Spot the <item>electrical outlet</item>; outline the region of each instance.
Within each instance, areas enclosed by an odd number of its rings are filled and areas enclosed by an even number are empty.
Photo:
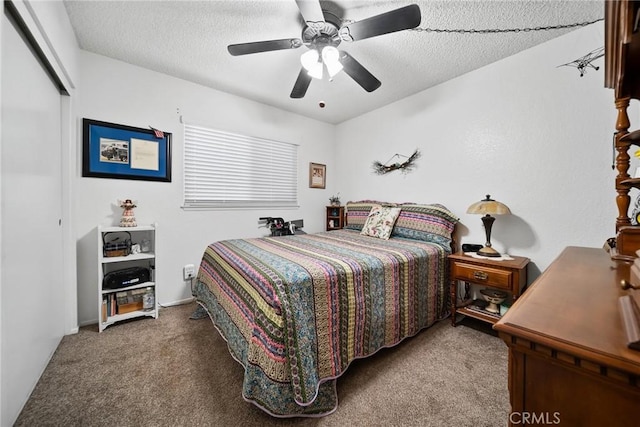
[[[183,274],[184,280],[190,280],[194,278],[195,276],[195,266],[192,264],[188,264],[183,267]]]

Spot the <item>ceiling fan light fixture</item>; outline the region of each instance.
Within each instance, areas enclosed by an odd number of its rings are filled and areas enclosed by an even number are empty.
[[[311,68],[313,69],[308,70],[308,75],[314,78],[320,79],[320,81],[323,77],[323,66],[322,62],[318,62]]]
[[[300,60],[303,67],[308,71],[312,70],[319,59],[319,55],[316,49],[311,49],[301,55]]]
[[[328,46],[322,49],[322,57],[323,61],[327,68],[328,73],[331,79],[341,71],[343,67],[339,60],[339,53],[338,49],[333,46]]]
[[[342,71],[343,67],[339,62],[335,62],[337,63],[324,63],[327,67],[327,71],[329,75],[330,80],[332,80],[335,75],[336,75]]]
[[[303,67],[312,78],[322,79],[323,75],[323,65],[320,60],[320,56],[317,50],[311,49],[300,56],[300,60]]]

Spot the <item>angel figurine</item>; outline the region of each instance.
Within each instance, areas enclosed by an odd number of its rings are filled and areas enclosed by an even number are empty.
[[[133,209],[137,206],[131,199],[127,199],[123,201],[119,200],[120,207],[124,209],[120,222],[120,227],[136,227],[137,225]]]

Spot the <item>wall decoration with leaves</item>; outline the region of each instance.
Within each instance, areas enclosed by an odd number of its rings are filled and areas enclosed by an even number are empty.
[[[383,175],[393,171],[398,170],[402,171],[402,173],[407,173],[411,171],[416,166],[415,161],[422,155],[417,148],[411,156],[405,156],[397,153],[393,156],[386,162],[384,164],[378,161],[373,161],[373,168],[375,173],[379,175]],[[402,157],[408,159],[401,163],[399,162],[391,163],[394,159],[398,159]]]

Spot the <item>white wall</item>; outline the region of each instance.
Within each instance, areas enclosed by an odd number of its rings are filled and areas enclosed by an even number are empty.
[[[96,292],[97,265],[96,225],[116,225],[123,210],[115,205],[117,199],[128,198],[139,201],[135,212],[138,223],[159,222],[157,270],[159,304],[170,304],[190,298],[190,290],[182,278],[182,267],[186,264],[198,265],[206,245],[221,239],[263,236],[267,229],[258,227],[258,218],[262,216],[280,216],[286,219],[304,219],[306,232],[323,231],[324,207],[336,187],[334,153],[335,130],[333,126],[211,89],[94,54],[82,51],[79,60],[81,75],[77,105],[76,194],[75,229],[77,240],[78,309],[80,325],[97,321]],[[183,126],[180,121],[181,116],[188,122],[226,131],[299,144],[299,210],[268,210],[185,211],[181,209],[183,182]],[[172,183],[167,183],[81,177],[82,150],[81,125],[82,117],[144,128],[152,126],[172,133]],[[308,162],[327,164],[327,189],[308,189]]]
[[[612,137],[616,116],[612,90],[605,89],[603,59],[598,59],[599,71],[589,70],[582,79],[575,68],[557,66],[578,58],[604,44],[602,22],[553,40],[337,126],[336,154],[339,190],[346,200],[369,198],[392,201],[441,202],[461,218],[460,232],[462,242],[484,243],[485,237],[480,217],[466,214],[466,207],[490,194],[510,207],[513,215],[497,217],[493,227],[492,242],[498,250],[531,258],[530,280],[547,267],[563,248],[570,245],[601,247],[606,238],[614,236],[617,213],[612,166]],[[416,147],[423,153],[415,171],[405,175],[395,172],[380,177],[372,173],[371,165],[374,160],[384,162],[395,153],[410,155]],[[638,126],[637,103],[633,102],[631,111],[632,123]]]

